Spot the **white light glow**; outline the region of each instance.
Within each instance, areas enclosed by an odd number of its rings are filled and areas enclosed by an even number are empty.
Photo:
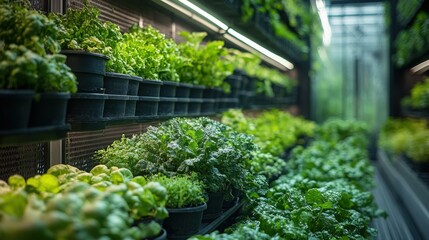
[[[331,40],[331,36],[332,34],[331,29],[328,18],[327,12],[323,0],[315,0],[315,2],[318,14],[321,21],[323,30],[324,30],[323,37],[323,41],[325,46],[327,46],[330,44]]]
[[[253,41],[241,34],[234,30],[230,28],[224,23],[192,3],[187,0],[177,0],[198,14],[195,14],[181,6],[178,5],[169,0],[161,0],[161,2],[178,11],[205,26],[215,32],[221,32],[218,30],[223,30],[228,33],[223,34],[224,38],[248,51],[253,52],[257,52],[262,54],[262,59],[272,65],[281,69],[285,70],[294,68],[293,64],[285,59],[277,55]],[[208,21],[204,20],[207,19]]]
[[[417,65],[412,68],[411,69],[411,70],[413,73],[424,72],[428,70],[429,70],[429,60],[427,60]]]
[[[187,6],[196,12],[210,21],[220,28],[224,30],[228,30],[228,26],[224,23],[219,20],[205,11],[187,0],[179,0],[179,2],[180,2]]]
[[[294,65],[290,62],[283,58],[275,54],[263,47],[231,28],[227,30],[227,32],[239,40],[255,49],[259,52],[272,59],[289,69],[293,69]]]

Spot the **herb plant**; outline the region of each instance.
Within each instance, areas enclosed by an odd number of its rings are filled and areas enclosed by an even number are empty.
[[[203,32],[198,32],[192,33],[186,32],[182,32],[179,34],[187,40],[183,43],[179,44],[179,49],[181,56],[188,60],[184,66],[178,69],[178,73],[182,82],[190,83],[210,87],[221,87],[228,92],[230,86],[223,80],[228,76],[232,74],[233,68],[232,64],[228,61],[224,60],[228,53],[223,41],[211,41],[204,45],[201,43],[208,33]]]
[[[147,224],[141,223],[133,227],[133,219],[131,215],[135,209],[150,211],[148,202],[157,200],[164,201],[159,193],[166,190],[158,184],[158,190],[153,182],[142,186],[132,180],[129,170],[113,168],[109,169],[105,166],[97,166],[89,173],[83,172],[69,165],[57,165],[49,169],[47,174],[34,176],[25,181],[23,177],[17,175],[9,177],[9,184],[1,181],[0,194],[0,235],[2,239],[59,239],[63,238],[84,239],[98,239],[102,238],[121,239],[140,239],[155,236],[160,232],[161,228],[158,223],[152,222]],[[113,181],[104,180],[97,183],[89,183],[96,178],[109,178]],[[133,205],[137,200],[141,199],[137,205]]]
[[[180,208],[200,206],[206,202],[205,192],[204,192],[202,184],[194,177],[183,175],[185,176],[176,176],[168,177],[161,175],[154,175],[149,178],[151,181],[158,182],[164,187],[166,188],[168,195],[168,199],[166,205],[167,208]]]
[[[2,30],[0,33],[1,40],[0,45],[0,89],[32,89],[38,92],[77,92],[76,79],[65,64],[65,56],[58,54],[61,45],[57,42],[59,35],[59,29],[55,23],[42,14],[33,10],[29,10],[29,3],[23,0],[11,2],[4,0],[0,2],[0,26]]]
[[[429,77],[422,82],[417,83],[411,90],[411,96],[404,99],[402,102],[405,106],[409,106],[415,109],[429,109]]]
[[[168,39],[156,29],[150,26],[142,28],[135,26],[131,27],[129,32],[123,35],[123,41],[119,42],[115,50],[123,61],[132,67],[134,71],[134,74],[142,77],[146,79],[157,80],[162,80],[179,81],[179,76],[177,72],[182,66],[186,60],[179,55],[177,45],[172,39]]]

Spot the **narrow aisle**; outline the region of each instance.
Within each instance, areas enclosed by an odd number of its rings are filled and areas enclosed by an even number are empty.
[[[378,230],[377,240],[424,240],[414,225],[412,220],[402,204],[401,201],[391,189],[392,189],[384,179],[378,168],[380,167],[375,163],[376,168],[375,179],[376,187],[374,190],[374,196],[379,208],[384,210],[388,213],[388,217],[386,219],[380,218],[375,219],[373,223],[375,228]]]

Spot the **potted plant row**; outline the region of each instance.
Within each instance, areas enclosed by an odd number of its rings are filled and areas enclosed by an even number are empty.
[[[238,194],[232,192],[242,192],[254,178],[245,167],[246,160],[252,158],[252,152],[256,147],[249,136],[237,133],[227,126],[215,121],[205,118],[174,118],[163,123],[158,127],[150,127],[146,133],[135,135],[131,138],[123,138],[114,142],[106,149],[99,150],[94,157],[99,162],[108,166],[121,166],[129,168],[135,175],[150,176],[157,174],[162,174],[168,177],[191,175],[195,182],[200,182],[208,197],[207,207],[202,216],[203,221],[210,222],[222,215],[224,199],[231,200],[232,205],[236,204]],[[187,189],[177,190],[184,191],[182,195],[184,196],[195,187],[187,183]],[[164,177],[156,178],[160,182],[167,181]],[[195,206],[201,205],[202,198],[199,202],[191,205]],[[165,184],[166,189],[170,188]],[[169,183],[173,187],[174,183]]]
[[[65,116],[67,104],[70,94],[76,91],[76,79],[65,63],[66,59],[64,55],[58,54],[60,47],[58,41],[58,27],[45,16],[29,8],[29,3],[25,1],[18,1],[10,4],[6,3],[0,4],[4,19],[1,23],[2,27],[0,49],[0,59],[2,63],[0,81],[0,112],[1,116],[0,131],[8,135],[15,133],[33,130],[40,130],[44,131],[65,128]],[[38,23],[39,28],[28,32],[28,27]]]

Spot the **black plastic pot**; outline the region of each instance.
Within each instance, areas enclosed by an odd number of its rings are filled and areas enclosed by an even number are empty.
[[[135,115],[144,118],[152,117],[156,117],[157,116],[159,100],[160,100],[159,97],[139,97],[139,100],[137,101]]]
[[[186,239],[191,236],[197,233],[200,227],[204,210],[207,209],[207,204],[203,203],[205,204],[195,207],[183,208],[167,208],[169,215],[169,217],[164,220],[163,226],[166,230],[168,234],[168,239]]]
[[[231,90],[232,89],[240,89],[241,85],[242,79],[240,75],[231,75],[229,76],[224,80],[230,85]]]
[[[167,238],[167,231],[163,228],[162,227],[160,234],[158,236],[147,238],[147,240],[166,240]]]
[[[107,99],[107,95],[103,94],[91,93],[78,93],[70,95],[72,96],[68,103],[67,112],[67,120],[72,122],[76,121],[77,122],[95,122],[103,120],[103,116],[105,101]]]
[[[224,197],[225,193],[223,191],[219,191],[219,192],[212,193],[214,192],[209,192],[208,195],[207,209],[204,211],[203,216],[203,221],[205,222],[214,219],[218,217],[222,214],[222,209]]]
[[[137,96],[128,96],[128,100],[126,102],[125,114],[123,115],[126,117],[134,117],[135,115],[137,102],[139,99],[139,97]]]
[[[116,73],[106,72],[104,78],[104,84],[105,92],[106,94],[125,95],[127,95],[130,76],[129,75]]]
[[[105,105],[103,114],[103,118],[112,120],[113,119],[120,119],[124,117],[125,113],[126,103],[128,99],[128,96],[122,95],[117,95],[109,94],[108,96],[107,94],[107,98],[105,101]]]
[[[167,81],[163,81],[160,90],[160,97],[175,97],[176,93],[176,89],[179,84],[177,82]]]
[[[20,129],[27,128],[29,120],[32,102],[34,91],[30,90],[0,90],[0,130],[5,130]]]
[[[160,88],[162,84],[162,82],[161,81],[151,80],[142,79],[142,80],[139,85],[138,96],[144,96],[155,97],[159,97],[160,95]]]
[[[71,69],[74,74],[76,75],[78,83],[78,92],[84,92],[103,93],[104,85],[103,80],[105,73],[105,64],[108,59],[105,55],[78,50],[64,50],[60,52],[67,56],[66,63]]]
[[[176,93],[175,97],[178,98],[189,98],[190,93],[190,89],[191,89],[193,85],[191,84],[183,83],[179,83],[179,84],[176,88]]]
[[[78,86],[78,92],[87,93],[103,93],[105,92],[104,83],[104,75],[99,74],[87,73],[74,72],[77,78]]]
[[[136,76],[130,76],[129,81],[127,93],[127,95],[133,96],[137,96],[140,83],[144,80],[140,77]]]
[[[215,99],[203,99],[203,101],[201,107],[200,113],[203,115],[211,115],[215,113]]]
[[[218,100],[219,105],[218,106],[218,112],[223,112],[227,110],[228,108],[230,99],[228,98],[222,98]]]
[[[172,116],[174,115],[174,111],[175,103],[177,100],[176,98],[171,98],[161,97],[159,103],[157,116],[158,115],[159,117]]]
[[[215,99],[217,94],[216,89],[214,88],[205,88],[203,91],[203,99]]]
[[[190,89],[190,93],[189,97],[192,98],[197,98],[201,99],[203,95],[203,91],[205,88],[204,86],[198,85],[192,85],[192,87]]]
[[[240,90],[245,91],[247,91],[249,80],[250,77],[246,74],[242,74],[241,76],[242,80],[240,88]]]
[[[215,90],[215,100],[214,111],[217,112],[221,112],[219,111],[220,105],[220,98],[221,100],[220,96],[222,95],[223,91],[221,88],[217,88],[213,89]]]
[[[201,111],[201,107],[203,100],[201,99],[189,99],[188,110],[188,115],[191,116],[196,116],[200,115]]]
[[[176,102],[174,106],[174,115],[177,116],[183,116],[187,115],[188,111],[189,101],[191,100],[184,98],[177,98]]]
[[[67,111],[67,104],[70,97],[70,93],[64,93],[54,92],[52,93],[45,93],[37,94],[33,100],[31,110],[29,125],[30,127],[51,126],[55,126],[64,125]]]
[[[105,64],[108,59],[109,58],[102,54],[88,52],[80,50],[64,50],[60,52],[67,56],[66,63],[70,68],[73,72],[90,73],[104,75],[105,73]]]
[[[226,100],[226,107],[227,109],[238,108],[238,103],[239,103],[237,98],[230,98]]]
[[[256,88],[256,86],[257,78],[253,77],[248,77],[247,79],[246,90],[249,92],[255,92]]]

